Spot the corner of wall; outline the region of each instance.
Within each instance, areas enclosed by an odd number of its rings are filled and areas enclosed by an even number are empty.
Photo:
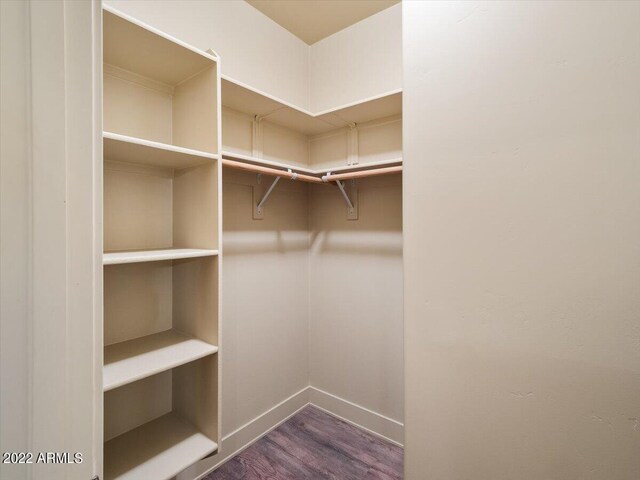
[[[397,90],[402,88],[402,2],[386,9],[311,45],[309,62],[310,76],[310,109],[314,112],[325,111]]]

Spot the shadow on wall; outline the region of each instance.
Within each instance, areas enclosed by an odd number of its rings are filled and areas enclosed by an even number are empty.
[[[247,255],[281,253],[283,254],[309,250],[309,232],[306,230],[271,230],[269,231],[225,231],[223,240],[224,242],[224,255]]]
[[[352,255],[369,255],[373,256],[398,257],[402,257],[402,232],[391,232],[369,231],[352,232],[334,231],[313,231],[310,240],[310,247],[314,254],[322,254],[326,253]]]
[[[315,254],[332,253],[350,255],[366,255],[390,257],[402,255],[402,197],[401,174],[384,177],[375,177],[358,180],[357,184],[358,196],[358,220],[347,220],[346,204],[336,187],[310,186],[310,249]]]
[[[330,253],[354,255],[378,255],[389,257],[402,255],[402,192],[400,175],[358,180],[359,220],[347,220],[345,201],[335,186],[320,186],[281,181],[271,195],[265,209],[264,220],[253,220],[254,189],[260,188],[257,184],[255,175],[233,173],[225,178],[224,189],[224,255],[288,253],[310,250],[315,254]],[[261,180],[269,185],[271,177]]]

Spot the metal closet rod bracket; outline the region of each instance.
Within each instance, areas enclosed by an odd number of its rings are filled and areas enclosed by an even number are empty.
[[[345,182],[337,179],[332,181],[331,177],[331,172],[327,172],[327,174],[322,177],[323,182],[328,182],[335,181],[347,205],[347,220],[358,220],[358,195],[357,186],[355,180],[351,180],[349,188],[351,194],[351,198],[346,190]]]
[[[270,195],[280,180],[282,178],[277,175],[263,196],[257,204],[255,204],[254,215],[254,219],[264,219],[264,212],[263,208],[267,201]],[[292,175],[290,179],[292,180],[297,180],[298,173],[294,172],[290,169],[286,170]],[[261,183],[262,174],[258,174],[258,183]]]

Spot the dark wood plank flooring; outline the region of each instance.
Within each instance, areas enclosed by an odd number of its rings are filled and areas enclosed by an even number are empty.
[[[227,462],[202,480],[304,480],[321,479],[344,480],[401,480],[403,476],[403,449],[342,421],[316,408],[309,406]]]

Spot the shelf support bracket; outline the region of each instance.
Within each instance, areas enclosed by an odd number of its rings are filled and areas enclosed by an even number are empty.
[[[281,177],[275,177],[274,181],[273,181],[260,200],[256,203],[255,199],[256,195],[255,188],[254,186],[254,212],[253,219],[264,219],[264,206],[267,200],[279,181]]]
[[[258,202],[256,190],[261,190],[257,187],[253,187],[253,205],[254,203],[253,219],[259,220],[264,218],[264,206],[267,200],[274,189],[282,177],[276,176],[275,178],[262,197]],[[290,168],[286,170],[291,175],[290,180],[295,181],[298,177],[298,172],[293,172]],[[256,179],[257,183],[259,186],[262,182],[262,174],[258,173]]]
[[[345,190],[344,186],[344,182],[342,182],[339,180],[337,180],[336,183],[340,190],[347,204],[349,210],[351,211],[355,208],[354,207],[348,195]]]
[[[358,192],[356,182],[355,180],[351,180],[348,187],[344,185],[346,183],[339,180],[334,180],[339,189],[347,205],[347,220],[358,220]],[[331,172],[328,172],[323,178],[323,182],[331,182]],[[348,194],[346,189],[349,188],[350,192]]]

